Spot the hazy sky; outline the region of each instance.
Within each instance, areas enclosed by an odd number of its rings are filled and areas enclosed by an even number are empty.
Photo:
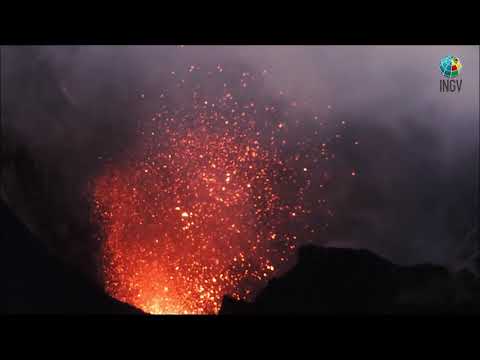
[[[173,76],[180,78],[192,64],[213,72],[218,64],[226,68],[239,68],[266,74],[261,87],[252,89],[252,95],[301,102],[308,116],[302,116],[302,121],[320,121],[328,117],[334,121],[347,120],[351,137],[360,139],[360,147],[354,151],[348,147],[337,149],[338,166],[359,168],[358,183],[338,181],[331,189],[331,201],[338,210],[338,219],[330,234],[318,242],[340,246],[367,247],[401,263],[430,261],[450,264],[463,256],[465,237],[474,216],[475,169],[478,165],[479,83],[479,48],[475,46],[123,46],[57,47],[37,48],[6,47],[2,49],[2,95],[4,135],[13,147],[23,145],[44,172],[42,183],[59,190],[47,192],[64,200],[52,201],[52,208],[63,214],[63,230],[55,230],[60,241],[84,221],[86,212],[79,212],[76,205],[86,181],[99,170],[95,160],[101,154],[115,154],[123,149],[131,138],[135,121],[153,111],[162,93],[170,92],[172,104],[183,99],[184,94],[171,89]],[[459,56],[463,64],[461,93],[450,94],[440,93],[439,59],[447,55]],[[65,252],[76,246],[65,240]],[[204,87],[216,86],[205,80]],[[234,87],[236,78],[229,80]]]

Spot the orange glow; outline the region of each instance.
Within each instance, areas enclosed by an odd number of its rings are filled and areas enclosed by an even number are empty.
[[[214,314],[218,312],[224,295],[230,295],[237,299],[249,300],[275,274],[285,268],[295,249],[296,237],[286,224],[296,221],[305,213],[303,198],[311,171],[305,171],[303,164],[297,166],[298,155],[286,156],[281,154],[281,147],[286,143],[281,134],[286,127],[273,121],[259,127],[255,121],[255,103],[248,104],[248,110],[233,101],[229,92],[216,101],[194,98],[194,109],[186,113],[163,111],[140,127],[137,146],[129,150],[129,155],[119,164],[107,164],[103,173],[93,181],[93,197],[96,219],[101,225],[101,238],[103,242],[103,266],[106,291],[114,297],[153,314]]]

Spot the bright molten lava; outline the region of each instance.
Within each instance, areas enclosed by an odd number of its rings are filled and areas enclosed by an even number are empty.
[[[256,111],[249,103],[245,108],[232,101],[232,95],[227,93],[212,106],[208,101],[194,99],[194,109],[184,113],[159,112],[141,127],[138,146],[130,151],[123,163],[108,166],[103,174],[95,180],[93,193],[97,217],[101,220],[104,243],[104,272],[106,289],[114,297],[153,314],[213,314],[218,312],[224,295],[230,295],[235,298],[248,300],[287,262],[295,247],[296,239],[291,224],[307,212],[303,207],[303,194],[309,182],[307,169],[295,159],[281,155],[281,148],[285,145],[284,124],[264,121],[260,127],[254,120]]]

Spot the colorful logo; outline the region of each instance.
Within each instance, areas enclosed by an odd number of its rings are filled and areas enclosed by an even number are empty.
[[[440,60],[440,70],[443,75],[448,78],[454,78],[458,76],[462,67],[462,64],[459,58],[454,56],[446,56]]]

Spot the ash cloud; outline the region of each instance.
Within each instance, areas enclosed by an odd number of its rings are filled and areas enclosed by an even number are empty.
[[[326,245],[365,247],[401,263],[431,262],[455,265],[467,258],[475,251],[475,244],[467,235],[472,231],[478,210],[475,200],[478,183],[478,131],[479,65],[478,46],[434,46],[324,46],[184,46],[95,46],[59,47],[2,47],[2,121],[4,142],[2,182],[2,195],[28,224],[44,239],[50,239],[52,250],[89,270],[98,259],[93,258],[100,246],[89,219],[91,209],[86,196],[89,180],[101,171],[105,159],[120,161],[135,140],[135,131],[139,120],[147,118],[157,110],[162,94],[167,97],[171,107],[190,100],[191,89],[181,89],[179,81],[191,64],[213,72],[219,63],[226,71],[224,78],[229,86],[236,86],[242,70],[266,74],[260,86],[252,88],[251,98],[269,98],[282,104],[295,100],[302,104],[301,121],[323,121],[329,123],[325,136],[333,136],[340,130],[343,139],[333,146],[337,159],[328,166],[333,178],[325,191],[328,200],[335,213],[327,229],[313,241]],[[463,85],[460,94],[443,94],[439,92],[439,59],[448,54],[459,56],[464,66],[462,75]],[[198,79],[205,93],[214,92],[223,85],[206,76]],[[350,176],[352,169],[356,169],[357,177]]]

